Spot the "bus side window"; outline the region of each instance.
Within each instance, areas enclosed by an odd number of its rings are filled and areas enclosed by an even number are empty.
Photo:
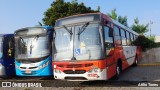
[[[131,41],[130,36],[129,34],[131,33],[127,32],[126,32],[127,44],[127,45],[131,45]]]
[[[114,30],[115,42],[116,45],[122,45],[122,43],[120,33],[119,28],[116,26],[114,26]]]
[[[111,52],[114,46],[113,41],[113,35],[111,35],[111,30],[113,32],[114,31],[109,28],[110,27],[104,26],[104,31],[105,39],[105,43],[104,41],[106,51],[106,55],[111,55]],[[114,33],[112,33],[112,34],[113,34]]]
[[[120,29],[122,41],[122,45],[127,45],[126,38],[126,31],[122,29]]]
[[[133,35],[134,34],[130,33],[131,42],[133,42]]]

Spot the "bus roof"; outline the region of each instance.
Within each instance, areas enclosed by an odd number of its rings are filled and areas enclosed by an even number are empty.
[[[137,33],[128,27],[127,27],[123,25],[117,21],[113,19],[111,19],[113,23],[125,30],[132,33],[136,35],[138,35],[138,33]]]
[[[69,16],[62,18],[57,19],[56,21],[69,18],[72,17],[82,16],[94,14],[103,14],[101,13],[87,13],[83,14],[80,14]]]
[[[101,21],[100,14],[96,13],[86,13],[88,14],[83,14],[75,15],[67,17],[61,18],[57,20],[56,19],[55,27],[59,27],[59,26],[72,24],[81,23],[88,22],[97,21]]]
[[[35,26],[33,27],[27,27],[16,30],[15,33],[28,28],[43,28],[47,30],[48,31],[49,31],[54,28],[50,26]]]
[[[124,25],[123,25],[119,22],[111,18],[107,15],[102,13],[96,13],[99,14],[104,15],[100,17],[102,17],[114,24],[127,31],[132,33],[136,35],[140,35],[138,33],[134,31],[130,28]]]
[[[137,33],[128,27],[125,26],[118,22],[119,21],[114,20],[105,14],[101,13],[85,13],[87,14],[82,14],[74,15],[62,18],[56,20],[57,23],[59,20],[63,20],[68,19],[74,17],[84,16],[91,15],[97,15],[95,14],[100,15],[100,19],[101,21],[102,19],[101,18],[103,18],[118,26],[127,31],[132,33],[136,35],[138,35],[138,33]]]

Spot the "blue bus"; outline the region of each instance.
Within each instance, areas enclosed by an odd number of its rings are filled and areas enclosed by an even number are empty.
[[[14,34],[1,34],[0,37],[0,75],[1,77],[6,76],[13,76],[15,75],[15,71],[14,58]]]
[[[29,27],[20,29],[16,31],[15,31],[14,35],[15,41],[15,63],[16,75],[19,76],[49,76],[53,75],[52,66],[52,52],[51,54],[52,48],[53,28],[48,26],[42,26],[38,27]]]

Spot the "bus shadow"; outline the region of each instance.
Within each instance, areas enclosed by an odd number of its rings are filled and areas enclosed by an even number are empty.
[[[54,77],[55,76],[50,76],[46,77],[43,77],[39,80],[55,80]]]

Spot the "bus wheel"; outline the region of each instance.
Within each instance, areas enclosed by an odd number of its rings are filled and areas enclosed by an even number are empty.
[[[133,66],[137,66],[138,64],[138,58],[136,54],[135,59],[135,61],[133,65]]]
[[[115,79],[118,80],[120,75],[122,71],[122,68],[120,63],[118,63],[116,67],[116,74]]]

